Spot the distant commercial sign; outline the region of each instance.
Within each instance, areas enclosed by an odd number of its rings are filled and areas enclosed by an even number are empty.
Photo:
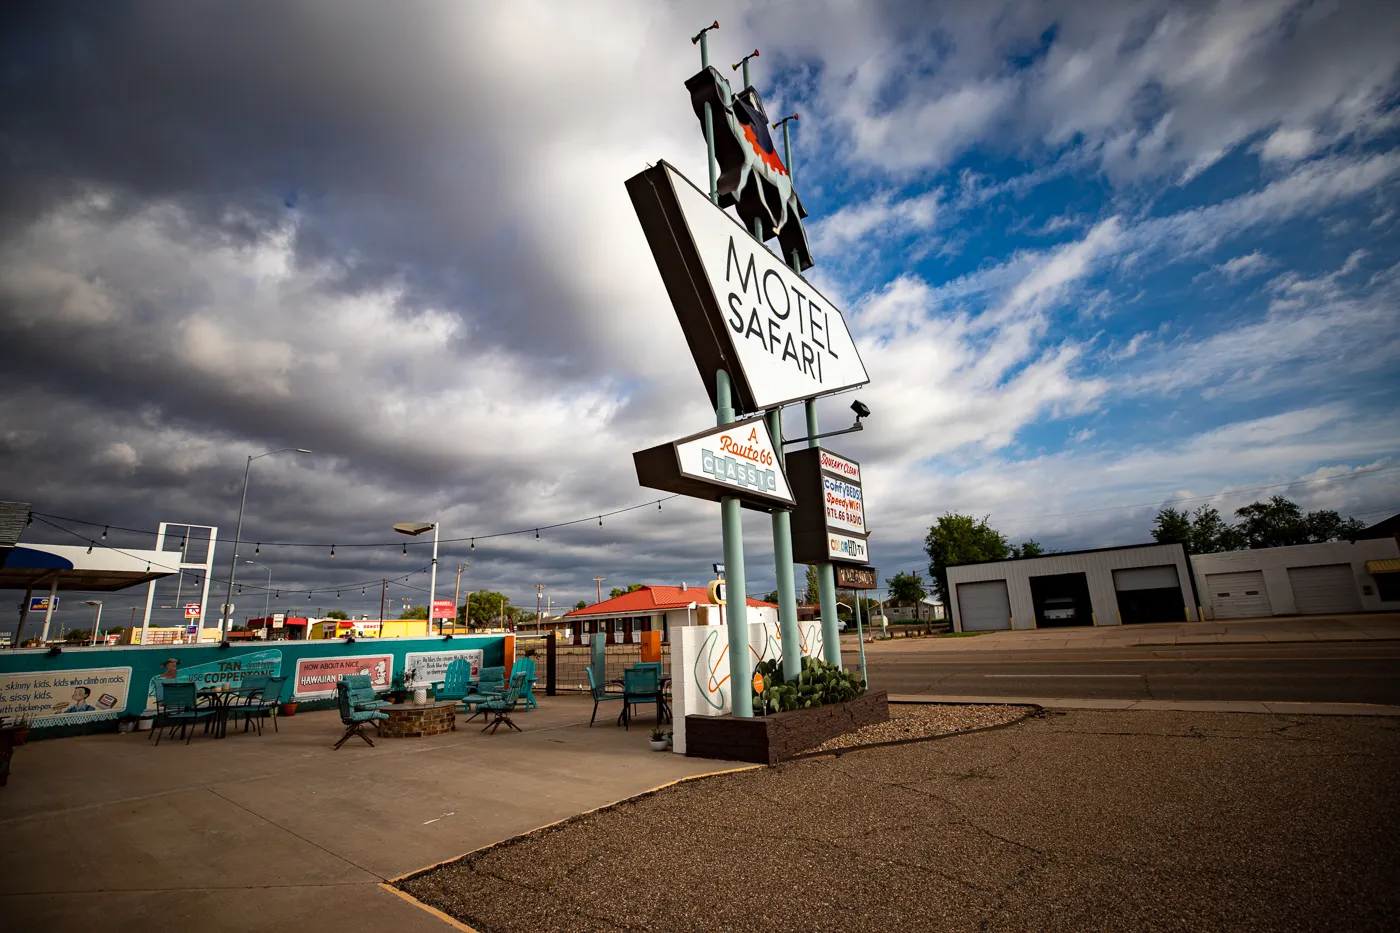
[[[457,613],[455,603],[451,600],[434,600],[431,619],[455,619]]]
[[[835,583],[838,588],[858,590],[872,590],[878,588],[878,573],[875,568],[854,566],[839,564],[835,566]]]
[[[196,603],[184,605],[184,615],[186,619],[198,619],[201,617],[202,609],[200,604]]]
[[[51,597],[47,596],[31,597],[29,605],[29,612],[44,612],[48,611]],[[54,610],[58,610],[61,597],[52,597]]]

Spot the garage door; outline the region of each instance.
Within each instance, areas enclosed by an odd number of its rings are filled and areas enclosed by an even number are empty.
[[[1350,613],[1362,611],[1362,606],[1350,564],[1336,564],[1319,566],[1288,568],[1288,574],[1295,601],[1295,611],[1300,614]]]
[[[957,584],[962,631],[974,631],[1007,630],[1012,628],[1007,586],[1004,580]]]
[[[1266,617],[1272,615],[1262,571],[1247,571],[1234,573],[1206,574],[1205,579],[1213,619]]]
[[[1185,604],[1176,566],[1171,564],[1136,568],[1114,569],[1113,574],[1120,620],[1123,624],[1177,622],[1186,621]]]

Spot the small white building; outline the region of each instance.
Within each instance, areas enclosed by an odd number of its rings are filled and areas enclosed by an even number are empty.
[[[1187,554],[1182,544],[1148,544],[952,566],[948,567],[949,600],[956,632],[1157,622],[1192,621],[1199,619]]]
[[[639,643],[643,632],[660,631],[664,642],[672,642],[672,629],[689,625],[721,625],[721,606],[708,602],[707,587],[682,586],[645,585],[641,588],[565,614],[563,619],[573,626],[572,645],[589,645],[594,635],[603,634],[609,644]],[[777,622],[777,606],[749,597],[748,602],[748,618],[751,623]]]
[[[1190,557],[1200,593],[1203,614],[1208,620],[1292,615],[1357,613],[1382,610],[1400,611],[1400,547],[1393,536],[1353,542],[1343,541],[1197,555]]]

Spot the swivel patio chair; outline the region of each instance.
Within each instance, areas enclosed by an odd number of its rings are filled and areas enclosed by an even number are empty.
[[[484,714],[490,713],[495,716],[483,729],[483,733],[488,730],[493,734],[502,723],[517,731],[524,731],[514,724],[509,715],[515,708],[525,687],[527,676],[524,671],[518,671],[512,676],[509,687],[505,695],[498,699],[484,700],[477,709]]]
[[[193,735],[195,723],[211,720],[217,712],[209,707],[198,707],[197,686],[190,682],[167,682],[161,688],[163,697],[161,711],[157,723],[159,730],[168,725],[173,736],[177,725],[183,734],[188,728],[188,733],[185,740],[187,745]],[[156,739],[156,746],[160,744],[160,735]]]
[[[471,721],[479,711],[479,705],[488,700],[500,698],[506,690],[505,679],[505,668],[502,666],[482,667],[477,683],[473,684],[473,689],[460,701],[468,715],[467,721]]]
[[[378,720],[388,720],[388,714],[375,710],[356,710],[352,703],[350,686],[343,680],[336,683],[337,702],[343,724],[347,727],[345,732],[332,748],[337,751],[351,736],[357,736],[373,748],[374,744],[365,730],[366,724]]]
[[[604,702],[616,700],[624,700],[625,696],[621,693],[608,693],[606,684],[597,684],[591,667],[584,667],[588,677],[590,693],[594,702],[593,711],[589,722],[590,728],[595,720],[599,705]]]

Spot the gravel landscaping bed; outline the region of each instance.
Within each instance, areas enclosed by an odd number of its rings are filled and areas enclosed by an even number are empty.
[[[873,724],[833,738],[802,753],[808,755],[884,743],[912,740],[975,730],[1007,724],[1022,718],[1032,711],[1030,707],[1003,705],[890,704],[891,718],[885,722]]]
[[[1400,928],[1400,860],[1393,840],[1400,835],[1400,721],[1381,718],[1109,711],[1050,712],[1003,729],[796,761],[685,782],[494,846],[398,883],[403,891],[485,933],[618,933],[756,930],[832,933],[951,930],[991,933],[1081,933],[1085,930],[1182,931],[1391,931]]]

